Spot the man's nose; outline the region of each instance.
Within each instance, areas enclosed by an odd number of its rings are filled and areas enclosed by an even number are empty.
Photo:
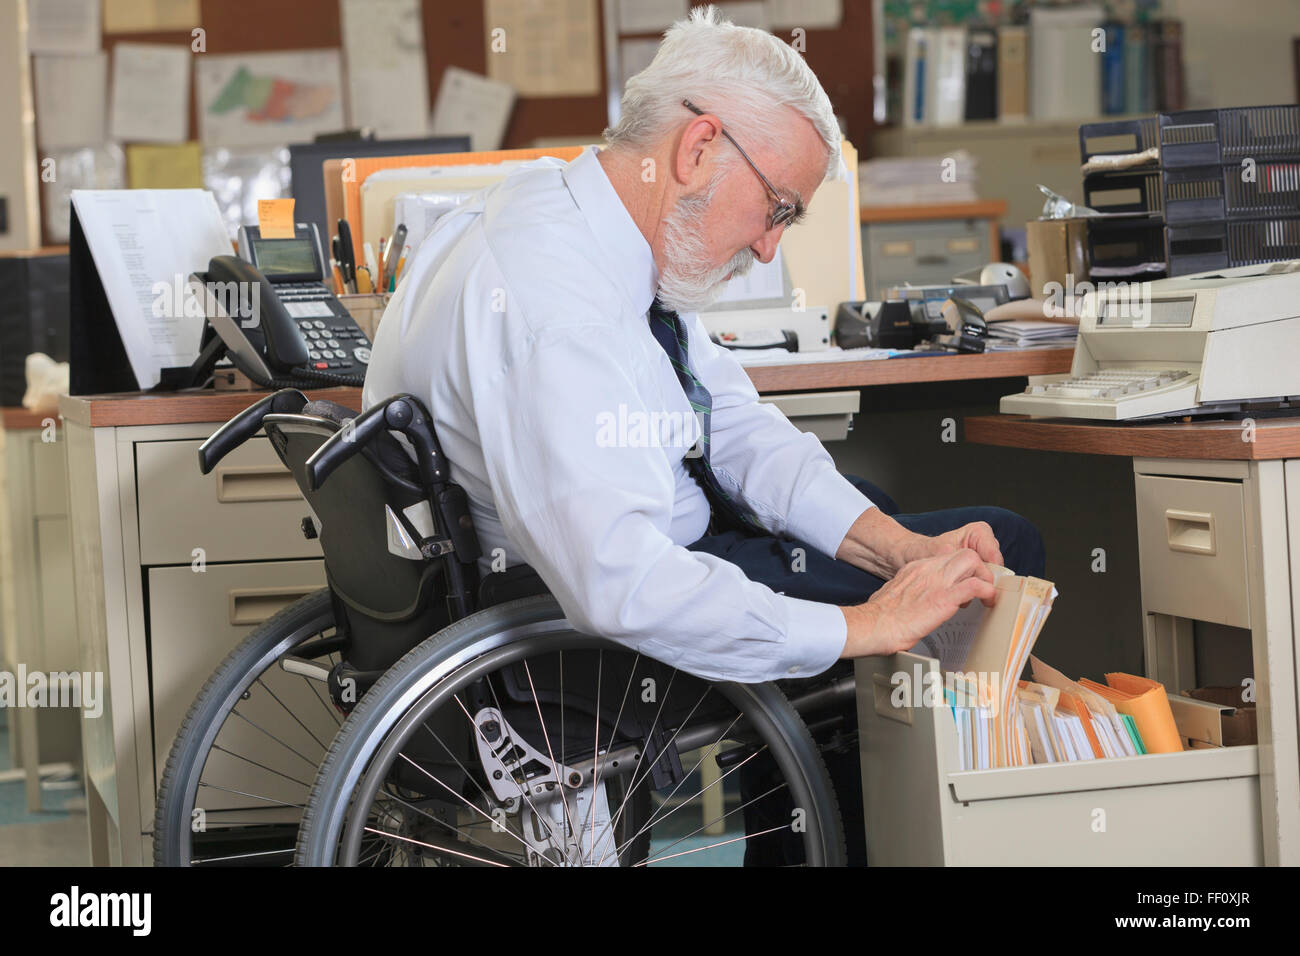
[[[750,247],[759,261],[765,264],[771,262],[774,257],[785,227],[783,225],[767,231]]]

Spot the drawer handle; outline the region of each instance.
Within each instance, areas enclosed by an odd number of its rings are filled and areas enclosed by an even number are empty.
[[[913,243],[910,241],[883,241],[879,249],[882,256],[907,256],[912,254],[913,250]]]
[[[1169,509],[1165,512],[1167,532],[1167,543],[1171,550],[1204,555],[1213,555],[1217,554],[1214,517],[1212,513],[1197,512]]]
[[[912,725],[912,709],[908,707],[895,707],[891,699],[895,686],[887,675],[879,673],[872,673],[874,706],[876,713],[880,716],[907,725]]]
[[[228,591],[229,623],[238,626],[262,624],[285,607],[297,600],[320,589],[319,585],[288,586],[234,589]]]
[[[967,253],[979,251],[979,240],[974,237],[965,237],[963,238],[952,238],[947,240],[947,248],[950,253]]]
[[[917,256],[916,260],[917,264],[924,266],[937,266],[947,264],[949,260],[946,256],[934,254]]]
[[[229,466],[219,467],[216,472],[217,501],[232,503],[299,499],[301,494],[291,472],[280,464],[273,465]]]

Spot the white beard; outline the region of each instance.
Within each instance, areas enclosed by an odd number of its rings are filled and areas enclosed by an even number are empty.
[[[722,292],[731,274],[744,275],[752,268],[755,257],[751,249],[744,248],[727,263],[713,268],[701,268],[699,263],[707,261],[707,251],[698,229],[725,170],[714,177],[705,189],[679,199],[674,210],[664,221],[663,253],[665,261],[659,277],[659,300],[666,308],[679,312],[695,312],[712,304]]]

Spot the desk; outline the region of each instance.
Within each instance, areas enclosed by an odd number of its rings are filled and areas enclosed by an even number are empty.
[[[297,525],[305,513],[299,494],[265,439],[254,438],[223,464],[223,474],[201,477],[194,450],[218,426],[266,393],[228,393],[65,397],[59,406],[65,419],[82,669],[105,673],[105,715],[82,728],[93,863],[147,864],[151,859],[150,831],[156,784],[173,737],[200,686],[232,646],[279,606],[267,596],[274,590],[281,605],[325,583],[317,542],[303,540]],[[1059,350],[753,368],[749,373],[758,390],[793,416],[801,410],[799,389],[849,390],[855,411],[860,386],[1022,376],[1067,370],[1072,350]],[[310,394],[358,408],[358,389],[332,389]],[[258,600],[237,611],[240,595],[253,590]],[[170,641],[154,640],[161,633],[181,635]]]
[[[1259,732],[1259,787],[1264,859],[1269,865],[1300,865],[1300,710],[1297,703],[1296,664],[1300,654],[1300,572],[1300,419],[1260,419],[1250,432],[1238,421],[1129,426],[1092,424],[996,415],[966,418],[964,431],[967,441],[1010,447],[1131,457],[1135,482],[1146,670],[1172,693],[1197,686],[1194,622],[1205,621],[1249,631]]]

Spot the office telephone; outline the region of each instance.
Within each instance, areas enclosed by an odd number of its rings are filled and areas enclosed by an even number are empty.
[[[295,387],[315,385],[361,385],[370,359],[371,342],[327,286],[314,225],[298,225],[294,239],[262,239],[256,226],[240,229],[240,257],[225,255],[211,258],[207,272],[189,277],[208,319],[202,347],[204,357],[222,347],[236,368],[262,387]]]

